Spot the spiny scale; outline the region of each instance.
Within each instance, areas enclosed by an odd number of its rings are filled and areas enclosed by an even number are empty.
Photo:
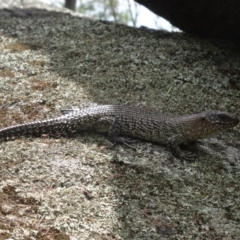
[[[0,130],[0,139],[6,139],[18,136],[38,136],[44,133],[51,135],[71,134],[80,131],[91,130],[102,133],[108,133],[112,142],[117,143],[122,143],[128,146],[131,141],[123,137],[139,138],[144,140],[156,142],[163,144],[168,144],[175,156],[185,160],[193,160],[194,156],[191,154],[181,152],[179,146],[180,144],[206,137],[210,135],[237,125],[240,120],[234,115],[226,112],[216,111],[209,111],[193,115],[173,116],[162,114],[154,111],[142,109],[134,107],[117,105],[98,105],[94,104],[89,106],[78,109],[62,110],[63,116],[47,120],[39,121],[12,126]]]

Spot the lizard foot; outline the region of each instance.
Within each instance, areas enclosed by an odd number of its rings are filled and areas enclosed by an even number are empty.
[[[197,160],[197,156],[194,154],[189,152],[185,153],[181,152],[179,156],[180,159],[183,160],[190,162],[196,161]]]
[[[116,137],[113,141],[113,143],[111,147],[112,149],[117,144],[119,143],[124,145],[132,149],[136,150],[137,149],[129,144],[137,142],[136,141],[136,140],[128,138],[120,137],[117,138]]]

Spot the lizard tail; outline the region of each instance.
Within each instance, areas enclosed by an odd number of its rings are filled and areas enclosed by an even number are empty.
[[[71,132],[74,132],[68,118],[66,117],[60,117],[56,118],[42,121],[37,121],[29,123],[21,124],[4,128],[0,130],[0,139],[5,139],[5,140],[13,137],[26,136],[32,136],[36,137],[41,135],[42,134],[56,135],[60,135]]]

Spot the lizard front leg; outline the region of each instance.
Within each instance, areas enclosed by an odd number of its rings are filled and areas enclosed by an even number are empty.
[[[194,153],[187,152],[187,153],[182,152],[179,146],[183,141],[186,138],[183,135],[179,134],[180,135],[175,135],[169,138],[168,140],[168,144],[167,144],[170,148],[174,156],[182,160],[190,161],[194,161],[198,159]]]

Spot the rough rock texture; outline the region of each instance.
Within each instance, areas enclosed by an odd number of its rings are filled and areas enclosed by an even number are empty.
[[[195,34],[199,36],[216,37],[232,39],[236,40],[240,40],[240,0],[224,0],[220,1],[212,0],[194,0],[196,1],[188,0],[134,0],[143,5],[156,14],[166,19],[173,25],[188,33]]]
[[[173,157],[166,147],[140,141],[134,144],[136,152],[122,146],[110,149],[110,143],[104,136],[93,133],[81,133],[72,138],[53,139],[45,135],[38,139],[22,138],[0,144],[0,235],[2,239],[129,239],[238,239],[240,234],[239,224],[240,220],[240,130],[238,126],[220,135],[200,142],[197,146],[190,146],[190,150],[197,151],[200,160],[191,164],[184,163]],[[63,13],[58,16],[41,15],[41,9],[36,17],[9,17],[0,19],[0,127],[59,115],[60,109],[76,106],[90,102],[134,105],[177,114],[194,113],[209,109],[226,110],[240,116],[240,93],[231,82],[238,81],[240,73],[239,47],[227,42],[216,40],[197,39],[181,33],[170,34],[146,29],[137,29],[111,23],[76,17]]]

